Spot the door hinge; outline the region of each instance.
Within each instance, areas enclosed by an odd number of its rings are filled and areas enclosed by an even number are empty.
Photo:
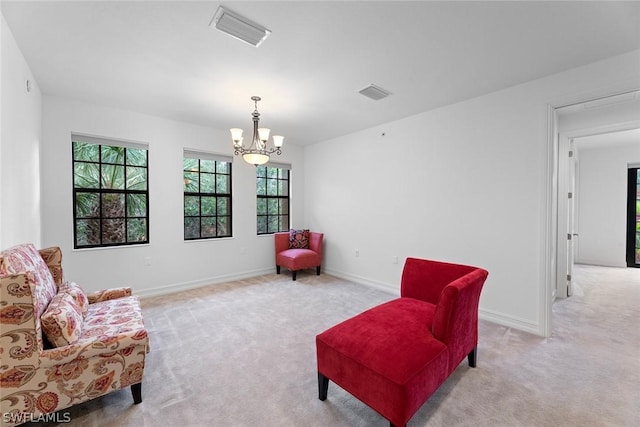
[[[570,282],[571,280],[571,274],[567,274],[566,278],[568,279],[566,280]]]
[[[571,192],[568,193],[568,198],[571,199],[573,198],[573,193]]]
[[[569,158],[573,157],[573,151],[571,150],[569,151],[568,152],[568,157],[571,157]]]

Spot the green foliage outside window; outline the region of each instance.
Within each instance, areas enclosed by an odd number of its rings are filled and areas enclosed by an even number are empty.
[[[256,171],[257,211],[257,234],[267,234],[289,230],[289,193],[290,173],[290,169],[266,166],[257,166]]]
[[[130,148],[73,140],[74,215],[74,247],[79,248],[147,243],[149,239],[148,206],[148,175],[147,150],[140,148]]]
[[[184,240],[190,240],[223,237],[228,237],[232,236],[231,209],[231,163],[226,161],[192,158],[184,157],[183,162],[184,214]]]

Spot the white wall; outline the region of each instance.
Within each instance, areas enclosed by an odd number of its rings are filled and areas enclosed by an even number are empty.
[[[496,322],[545,335],[545,297],[547,290],[547,239],[549,235],[548,210],[549,171],[548,104],[561,105],[573,99],[590,99],[595,94],[640,87],[640,51],[631,53],[497,92],[311,146],[306,149],[306,211],[309,226],[326,233],[325,265],[327,271],[339,276],[384,287],[397,293],[404,257],[415,256],[471,264],[486,268],[490,273],[481,298],[481,315]],[[393,256],[399,256],[399,264],[393,264]]]
[[[43,243],[47,245],[59,245],[63,248],[65,276],[91,290],[127,283],[139,294],[150,294],[256,275],[274,271],[273,236],[256,236],[255,167],[235,157],[232,170],[233,202],[233,237],[185,243],[183,233],[182,154],[184,147],[233,156],[228,131],[213,129],[122,110],[72,101],[56,97],[44,96],[43,101],[43,156],[45,160],[42,165]],[[149,175],[150,245],[97,249],[73,250],[71,132],[111,138],[137,141],[149,144]],[[278,158],[279,162],[293,164],[292,193],[301,195],[304,182],[302,149],[289,143]],[[303,227],[303,204],[294,199],[292,217],[294,227]],[[151,266],[145,266],[145,257],[151,257]],[[249,119],[245,127],[252,126]]]
[[[3,16],[0,13],[0,96],[1,100],[0,111],[0,250],[20,243],[31,242],[40,247],[41,239],[40,174],[41,106],[42,100],[40,90]],[[26,86],[27,79],[31,81],[31,91],[27,93]]]
[[[547,260],[549,181],[548,104],[558,105],[640,87],[640,52],[637,51],[515,87],[307,147],[287,146],[280,161],[294,164],[293,227],[306,227],[325,232],[325,268],[330,273],[397,291],[404,257],[417,256],[478,265],[491,271],[481,299],[481,316],[501,323],[542,334]],[[41,138],[42,230],[41,246],[56,245],[63,247],[65,275],[91,290],[122,284],[132,285],[137,293],[148,294],[258,274],[273,270],[273,237],[255,236],[255,187],[253,167],[238,161],[234,163],[234,238],[188,243],[182,240],[181,156],[183,147],[230,154],[227,132],[117,109],[81,103],[55,97],[45,97],[41,102],[36,83],[33,100],[26,101],[19,91],[30,72],[2,19],[2,124],[0,187],[3,191],[0,224],[2,248],[16,241],[39,241],[38,172],[38,145]],[[74,251],[72,247],[71,132],[146,142],[150,144],[150,244],[143,246]],[[152,266],[144,266],[144,258],[151,257]],[[24,180],[16,187],[16,176]]]
[[[627,199],[627,171],[629,163],[640,163],[640,141],[633,145],[580,148],[580,142],[575,143],[578,150],[578,170],[576,178],[577,188],[576,231],[579,235],[576,241],[576,262],[580,263],[618,267],[626,267],[626,221]]]

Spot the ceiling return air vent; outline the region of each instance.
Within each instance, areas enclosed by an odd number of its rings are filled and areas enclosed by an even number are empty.
[[[215,28],[235,38],[257,47],[268,37],[271,31],[249,19],[220,6],[217,10],[208,26],[214,25]]]
[[[390,95],[390,92],[375,85],[371,84],[371,85],[359,91],[359,93],[371,99],[375,100],[379,100],[384,98]]]

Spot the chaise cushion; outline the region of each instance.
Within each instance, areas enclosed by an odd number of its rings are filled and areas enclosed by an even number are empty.
[[[89,305],[89,309],[84,324],[82,334],[80,340],[97,338],[102,341],[118,341],[120,349],[129,345],[148,344],[147,333],[144,326],[141,309],[136,295],[94,303]]]
[[[54,346],[59,347],[65,346],[77,342],[81,334],[83,319],[82,311],[71,294],[64,292],[60,292],[54,296],[46,310],[41,317],[42,327],[47,338]]]
[[[447,377],[448,351],[444,344],[433,337],[429,327],[433,320],[435,305],[410,298],[398,298],[368,310],[327,330],[316,337],[318,371],[393,422],[404,423]]]

